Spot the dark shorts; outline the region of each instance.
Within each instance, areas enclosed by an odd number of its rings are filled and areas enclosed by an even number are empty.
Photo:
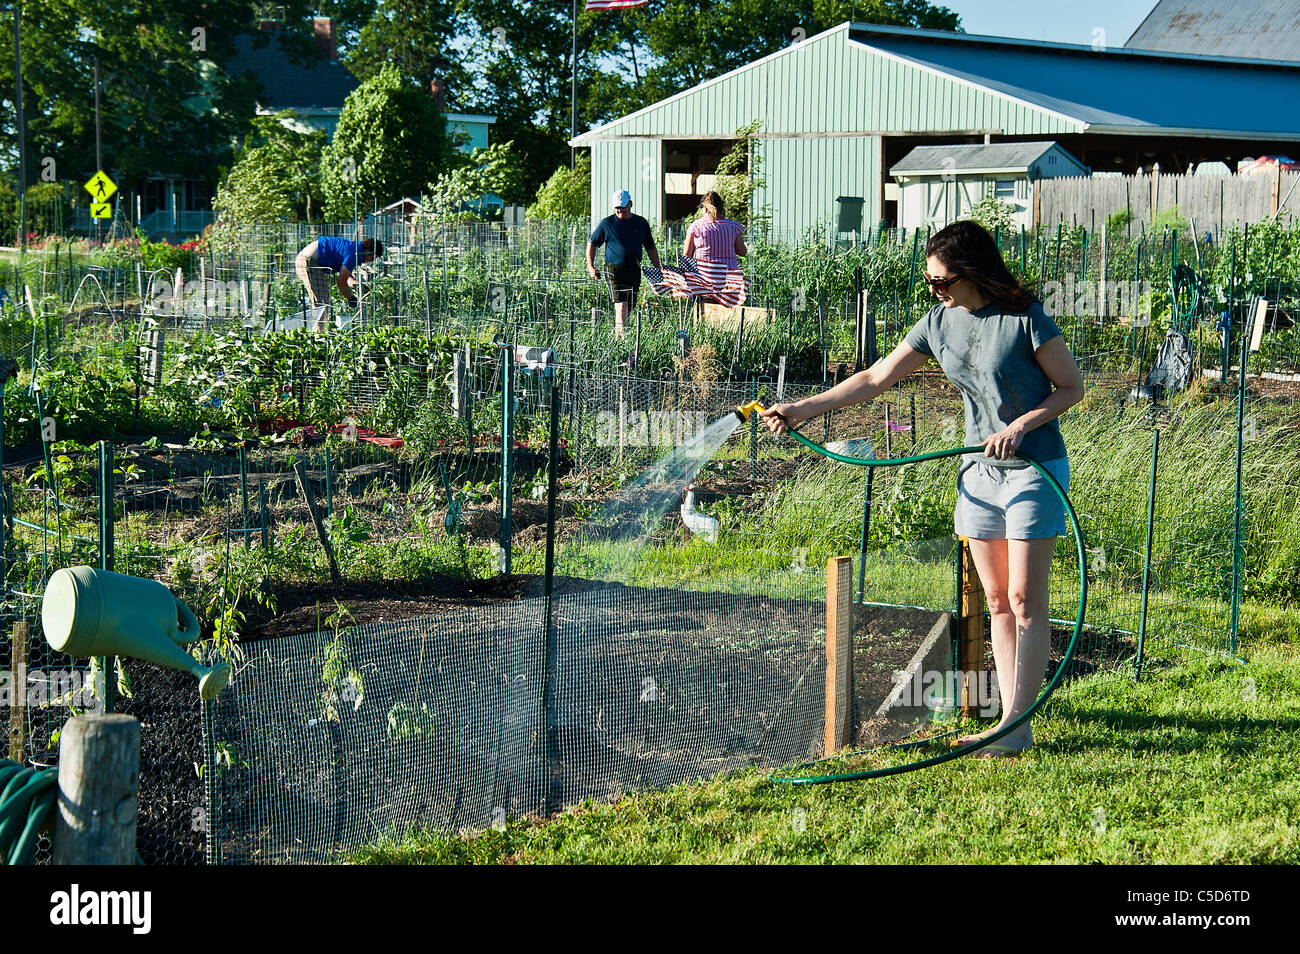
[[[604,274],[613,303],[625,302],[633,309],[637,304],[642,274],[639,266],[616,266],[606,261],[604,265]]]

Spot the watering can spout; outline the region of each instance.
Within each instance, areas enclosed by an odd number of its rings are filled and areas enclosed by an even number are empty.
[[[756,410],[762,412],[766,410],[759,401],[755,400],[747,404],[737,407],[734,412],[742,423],[747,422],[751,414]]]

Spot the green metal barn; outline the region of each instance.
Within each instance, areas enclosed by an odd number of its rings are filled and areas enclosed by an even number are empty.
[[[897,192],[888,170],[918,145],[1043,140],[1054,141],[1095,172],[1133,173],[1157,163],[1168,173],[1202,161],[1235,161],[1264,152],[1300,154],[1300,67],[1297,63],[1063,44],[846,23],[576,137],[573,145],[592,148],[592,219],[603,217],[612,191],[627,188],[639,212],[658,225],[692,217],[737,129],[754,120],[763,122],[755,147],[761,154],[766,185],[756,196],[756,206],[770,212],[772,232],[785,238],[813,234],[829,239],[854,225],[897,224]]]

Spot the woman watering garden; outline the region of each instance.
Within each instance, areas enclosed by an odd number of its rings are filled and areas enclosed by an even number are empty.
[[[1063,505],[1050,486],[1017,452],[1039,461],[1068,490],[1069,473],[1067,454],[1056,418],[1083,398],[1083,379],[1057,325],[1025,286],[1010,274],[991,235],[974,221],[959,221],[936,233],[926,245],[926,281],[938,301],[887,357],[822,394],[760,412],[770,430],[778,434],[807,419],[843,407],[869,401],[933,358],[964,397],[967,445],[984,445],[984,454],[965,455],[959,472],[955,532],[966,538],[987,598],[1003,712],[998,727],[960,740],[962,745],[995,731],[1025,713],[1039,694],[1050,650],[1048,578],[1057,536],[1067,532]],[[1015,753],[1032,746],[1032,729],[1027,721],[1012,733],[975,753],[977,757]]]

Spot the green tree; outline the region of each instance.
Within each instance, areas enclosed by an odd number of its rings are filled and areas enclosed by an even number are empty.
[[[285,219],[302,219],[308,221],[320,213],[321,191],[321,154],[326,142],[325,132],[313,129],[304,131],[295,127],[293,113],[284,111],[273,116],[258,116],[253,121],[254,131],[246,138],[242,153],[219,187],[213,202],[214,208],[222,219],[245,223],[270,222]]]
[[[788,0],[650,0],[649,4],[626,13],[629,44],[642,47],[641,62],[633,67],[630,82],[596,84],[601,99],[588,105],[593,118],[613,118],[730,71],[846,21],[941,30],[959,30],[961,17],[950,9],[917,0]],[[631,55],[622,53],[624,79]]]
[[[471,62],[476,84],[471,107],[497,116],[493,137],[513,141],[525,174],[525,194],[532,194],[557,166],[569,163],[572,7],[570,0],[464,0],[469,23],[467,59]],[[619,11],[588,12],[580,8],[577,22],[579,58],[578,91],[578,131],[587,125],[589,93],[593,80],[609,67],[604,58],[619,48],[629,34],[623,28],[630,21]]]
[[[342,110],[333,140],[322,153],[321,179],[325,198],[325,215],[336,222],[352,218],[355,209],[368,212],[375,204],[383,205],[407,195],[417,195],[453,163],[453,148],[447,136],[445,120],[435,100],[424,90],[390,66],[349,94]]]
[[[378,75],[387,66],[393,66],[403,75],[414,79],[423,89],[428,90],[430,81],[437,77],[447,83],[453,100],[470,90],[471,82],[461,56],[451,45],[464,29],[465,20],[458,3],[445,0],[379,0],[373,6],[372,13],[343,57],[344,64],[362,81]]]
[[[480,201],[487,195],[495,195],[511,205],[523,198],[524,178],[523,169],[514,151],[512,141],[474,149],[469,157],[428,185],[432,211],[438,215],[461,212],[480,213],[484,211]]]
[[[591,157],[585,152],[577,157],[575,168],[571,169],[566,165],[557,169],[538,191],[535,202],[527,209],[527,217],[539,219],[569,219],[574,218],[587,219],[590,210],[591,174]]]
[[[801,29],[807,37],[849,19],[895,25],[956,30],[960,22],[956,12],[918,0],[730,0],[651,0],[647,5],[629,10],[578,12],[577,131],[631,112],[787,46]],[[474,93],[465,106],[498,115],[494,134],[515,141],[532,190],[540,185],[558,165],[569,163],[572,3],[568,0],[463,0]]]
[[[735,131],[735,143],[719,162],[716,175],[715,188],[724,201],[729,217],[748,227],[753,226],[762,227],[768,216],[752,208],[753,197],[765,184],[765,179],[761,175],[762,157],[752,146],[762,122],[755,120]]]
[[[101,120],[104,168],[117,170],[119,187],[127,187],[159,171],[208,180],[219,164],[230,161],[232,145],[245,130],[254,111],[255,89],[249,80],[227,76],[222,66],[234,53],[234,38],[253,21],[252,4],[241,0],[213,4],[207,0],[141,0],[125,5],[98,0],[24,0],[22,7],[23,82],[30,181],[34,181],[44,159],[54,160],[58,178],[84,181],[95,169],[95,144],[93,62],[98,58],[101,78]],[[12,91],[14,74],[12,18],[0,16],[0,43],[11,55],[0,58],[0,88]],[[7,121],[0,129],[0,145],[13,169],[17,157],[16,124]],[[281,4],[292,23],[303,22],[309,9],[301,0]]]

